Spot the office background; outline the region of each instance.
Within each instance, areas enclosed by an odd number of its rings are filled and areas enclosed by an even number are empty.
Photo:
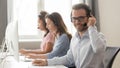
[[[119,28],[120,22],[119,23],[120,14],[120,9],[119,5],[120,1],[118,0],[98,0],[99,14],[100,32],[101,30],[102,34],[103,32],[107,40],[108,45],[115,46],[120,46],[120,41],[119,43],[120,37],[120,29],[119,31],[120,27]],[[9,4],[7,5],[7,0],[0,0],[0,45],[2,42],[3,37],[4,39],[6,24],[7,26],[7,20],[8,22],[11,17],[7,18],[7,14],[8,14],[7,10],[9,9],[13,9],[11,8],[6,8],[8,7],[6,6],[11,7]],[[8,0],[10,2],[12,1]]]
[[[99,27],[100,25],[99,29],[100,28],[99,30],[103,33],[104,33],[105,36],[108,44],[110,46],[120,46],[120,41],[119,43],[120,39],[120,29],[119,31],[120,27],[120,20],[119,22],[120,18],[120,7],[118,6],[120,6],[119,2],[120,4],[120,0],[97,0],[98,4],[96,5],[98,5],[99,15]],[[12,5],[12,1],[10,0],[0,0],[0,46],[5,35],[5,31],[7,24],[7,22],[12,18],[7,16],[12,16],[10,15],[6,15],[9,14],[10,14],[10,12],[8,13],[7,11],[8,9],[12,9],[10,4],[7,5],[8,2],[11,2]],[[32,46],[33,44],[37,46],[34,48],[38,48],[40,44],[41,43],[37,40],[31,41],[32,40],[28,41],[25,42],[21,41],[19,42],[21,43],[19,43],[21,47],[26,47],[27,49],[28,45],[32,47],[29,48],[33,48]],[[120,58],[115,59],[118,60],[120,60]],[[115,62],[118,63],[120,63],[120,61]],[[120,55],[120,54],[118,55],[119,57]]]

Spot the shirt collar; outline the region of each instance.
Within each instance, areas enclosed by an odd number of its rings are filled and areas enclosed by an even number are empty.
[[[85,37],[89,37],[89,35],[88,31],[89,30],[85,31],[82,37],[80,37],[79,32],[76,32],[75,37],[76,35],[76,38],[80,39]]]

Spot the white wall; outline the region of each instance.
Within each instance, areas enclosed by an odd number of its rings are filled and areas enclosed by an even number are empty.
[[[120,46],[120,0],[98,0],[99,4],[100,16],[100,27],[101,25],[100,29],[101,27],[101,32],[103,32],[104,33],[107,40],[108,45],[111,45]]]
[[[100,27],[101,33],[102,31],[105,35],[108,45],[116,46],[120,46],[120,20],[119,22],[120,18],[120,0],[98,0],[99,4],[99,8],[100,18]],[[120,68],[119,63],[120,65],[120,52],[115,59],[114,64],[113,62],[113,67],[111,68]]]

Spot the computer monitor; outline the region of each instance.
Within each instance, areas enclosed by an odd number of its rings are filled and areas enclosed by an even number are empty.
[[[16,21],[8,23],[6,30],[5,37],[5,42],[7,47],[7,51],[8,50],[10,55],[14,55],[13,56],[15,59],[16,60],[19,62],[19,50],[18,39],[19,41],[18,32],[18,23],[19,22]]]

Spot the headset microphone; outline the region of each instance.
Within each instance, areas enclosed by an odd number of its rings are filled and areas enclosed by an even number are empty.
[[[87,25],[86,21],[84,24],[82,24],[85,28]]]

